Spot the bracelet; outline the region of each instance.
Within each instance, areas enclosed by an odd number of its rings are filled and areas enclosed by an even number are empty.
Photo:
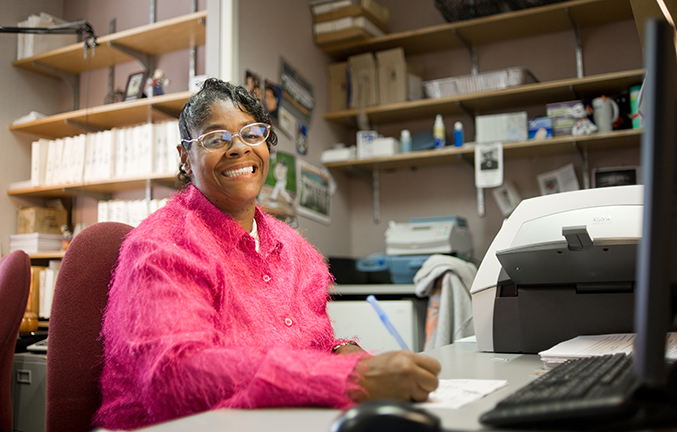
[[[336,345],[332,348],[332,352],[335,353],[339,350],[338,349],[344,346],[350,345],[359,346],[358,344],[352,341],[345,341]]]

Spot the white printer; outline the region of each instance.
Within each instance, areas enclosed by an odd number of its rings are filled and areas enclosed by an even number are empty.
[[[471,289],[478,351],[537,353],[565,340],[584,334],[628,333],[633,331],[634,289],[636,253],[642,229],[643,186],[620,186],[560,193],[523,200],[503,224],[481,263]]]
[[[386,238],[386,255],[419,255],[442,254],[451,254],[468,261],[472,260],[473,252],[472,239],[465,219],[457,216],[452,217],[412,219],[409,223],[402,223],[390,222],[385,234]]]

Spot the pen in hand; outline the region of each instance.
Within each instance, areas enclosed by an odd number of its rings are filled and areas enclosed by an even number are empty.
[[[372,306],[378,315],[380,319],[388,331],[396,340],[400,346],[404,350],[409,350],[409,349],[405,342],[397,331],[388,317],[376,299],[373,295],[369,295],[366,299]]]

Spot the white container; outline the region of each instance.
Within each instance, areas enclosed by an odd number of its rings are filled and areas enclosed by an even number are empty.
[[[446,143],[446,132],[445,127],[442,116],[438,114],[435,119],[433,130],[433,136],[435,141],[434,148],[439,149],[445,147]]]
[[[400,150],[402,153],[409,152],[412,150],[412,144],[410,131],[406,129],[401,130],[400,143]]]
[[[511,87],[530,83],[537,82],[536,78],[525,68],[517,67],[496,71],[483,73],[476,75],[468,75],[441,79],[423,82],[424,89],[425,93],[428,98],[440,98],[449,97],[461,94],[481,92],[499,90]]]

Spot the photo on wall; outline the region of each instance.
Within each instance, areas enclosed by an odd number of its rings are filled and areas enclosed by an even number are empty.
[[[296,167],[296,159],[294,155],[279,151],[270,155],[270,166],[267,179],[257,198],[259,205],[268,213],[286,217],[296,217],[296,198],[297,194]]]
[[[319,168],[302,160],[298,160],[298,195],[297,210],[298,214],[328,225],[331,223],[331,198],[334,188],[333,179],[326,168]]]

